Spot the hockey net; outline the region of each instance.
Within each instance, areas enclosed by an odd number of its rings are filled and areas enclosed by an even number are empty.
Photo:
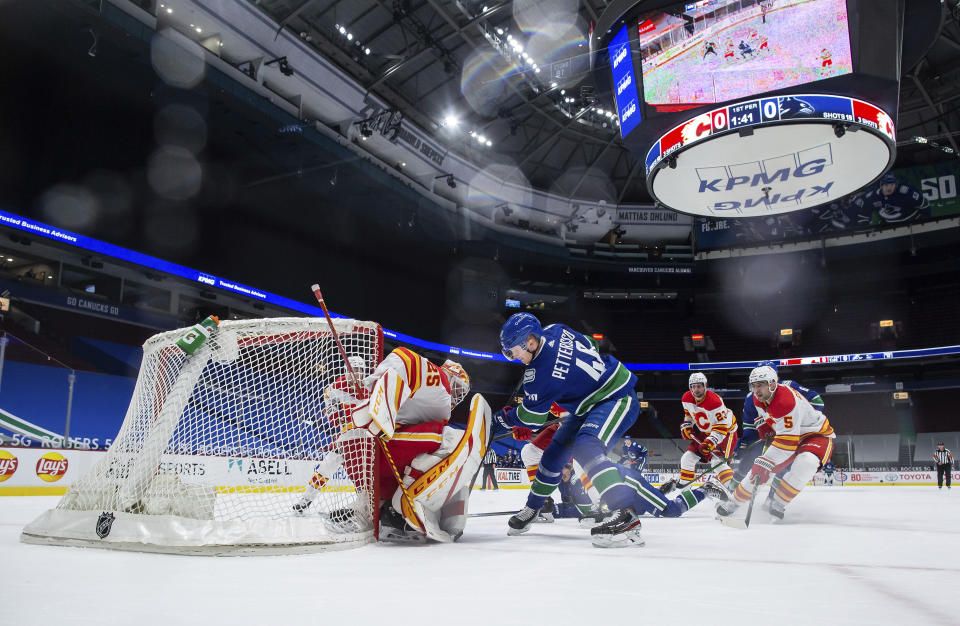
[[[223,322],[191,356],[175,345],[185,330],[164,332],[148,339],[134,393],[119,433],[106,455],[73,485],[58,504],[25,528],[21,537],[26,542],[94,546],[161,552],[223,554],[303,552],[350,547],[372,541],[375,521],[375,439],[358,430],[341,437],[349,406],[330,388],[354,389],[347,381],[347,368],[325,320],[312,318],[277,318]],[[377,323],[338,319],[334,323],[350,361],[369,373],[383,358],[383,333]],[[307,510],[298,513],[293,509],[314,474],[316,463],[335,451],[343,460]]]

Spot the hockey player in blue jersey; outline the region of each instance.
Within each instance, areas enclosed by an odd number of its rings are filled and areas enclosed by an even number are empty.
[[[648,450],[640,442],[632,440],[629,436],[624,437],[621,455],[621,464],[630,469],[642,472],[647,460]]]
[[[887,172],[880,180],[879,186],[866,194],[857,198],[854,202],[857,212],[857,218],[860,226],[868,224],[872,226],[893,223],[899,223],[922,218],[929,214],[929,204],[926,198],[921,192],[906,184],[899,184],[896,175]]]
[[[640,409],[633,389],[637,378],[611,355],[600,355],[586,336],[560,323],[543,327],[535,316],[525,313],[517,313],[510,317],[500,332],[501,349],[508,358],[521,361],[527,367],[523,375],[524,400],[516,407],[502,410],[494,415],[494,421],[503,431],[518,426],[539,430],[551,416],[550,410],[554,403],[570,413],[557,431],[542,457],[525,506],[509,520],[508,534],[515,535],[528,531],[545,500],[560,482],[562,467],[571,455],[577,460],[600,495],[602,503],[614,513],[608,521],[591,529],[592,544],[598,547],[641,546],[640,520],[634,507],[635,490],[626,484],[617,468],[606,456],[613,445],[636,420]]]
[[[823,465],[822,470],[824,474],[824,485],[835,485],[835,465],[830,461],[829,461]]]

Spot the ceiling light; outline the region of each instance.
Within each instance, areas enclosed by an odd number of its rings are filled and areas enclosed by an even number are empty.
[[[366,48],[365,50],[365,54],[368,55],[369,55],[371,51],[370,48]]]
[[[168,14],[172,14],[173,13],[173,9],[168,7],[167,9],[166,7],[166,11]]]
[[[401,167],[406,167],[406,163],[404,162],[402,162],[400,163]]]
[[[339,26],[338,29],[341,34],[344,35],[346,34],[346,30],[345,27],[341,26]]]
[[[503,35],[504,32],[502,28],[497,28],[496,31],[498,35]]]
[[[540,68],[538,67],[535,68],[535,73],[540,73]]]
[[[458,118],[454,114],[449,114],[444,118],[443,125],[448,127],[455,128],[458,126],[459,122]]]
[[[480,135],[478,135],[477,138],[481,143],[485,143],[486,140],[484,136]]]
[[[353,34],[351,33],[347,33],[346,38],[347,36],[348,41],[352,41],[353,39]]]
[[[565,95],[565,90],[563,89],[561,89],[560,93],[561,95]]]
[[[196,31],[197,33],[201,33],[202,32],[202,28],[200,27],[196,27]]]
[[[9,257],[5,260],[8,262],[13,262],[14,259]]]
[[[491,140],[487,140],[486,143],[487,147],[492,146],[492,144]]]
[[[551,84],[551,88],[556,88],[558,86],[556,82],[552,82]]]

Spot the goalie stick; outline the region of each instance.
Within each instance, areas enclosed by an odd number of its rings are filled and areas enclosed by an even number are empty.
[[[318,284],[313,284],[311,288],[323,312],[331,332],[345,365],[358,392],[362,393],[363,389],[356,374],[351,365],[341,342],[326,305]],[[403,498],[410,509],[414,511],[413,498],[405,486],[401,475],[383,438],[377,437],[382,451],[396,479]],[[417,518],[418,525],[425,533],[426,530]]]

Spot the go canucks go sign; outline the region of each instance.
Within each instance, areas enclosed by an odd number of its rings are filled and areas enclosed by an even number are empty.
[[[726,106],[700,115],[674,128],[659,139],[647,154],[648,187],[661,204],[678,211],[711,217],[744,217],[782,213],[828,203],[856,190],[878,177],[892,164],[895,146],[894,123],[889,115],[874,105],[850,97],[808,94],[756,99]]]

